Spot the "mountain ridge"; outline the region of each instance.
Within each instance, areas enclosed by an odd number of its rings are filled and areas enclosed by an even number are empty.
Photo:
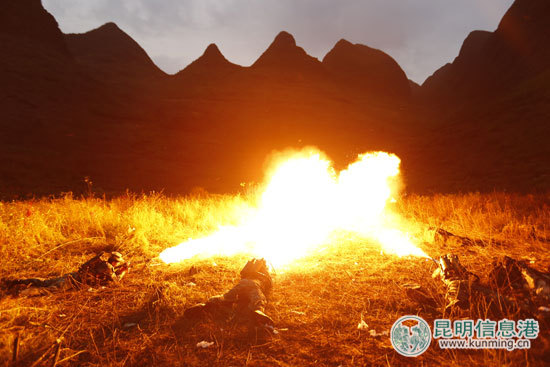
[[[216,193],[239,190],[241,182],[259,182],[265,157],[274,151],[314,145],[325,151],[341,168],[365,151],[382,150],[393,152],[402,158],[406,186],[414,192],[509,189],[514,190],[550,189],[550,149],[547,141],[550,116],[550,74],[543,42],[549,33],[545,3],[516,0],[495,32],[474,31],[467,37],[456,59],[435,72],[421,87],[410,81],[395,60],[381,51],[340,39],[321,61],[307,54],[289,32],[281,31],[252,66],[244,67],[229,62],[215,45],[209,45],[200,57],[174,76],[160,71],[139,44],[112,22],[80,35],[63,35],[53,17],[35,0],[22,0],[2,17],[13,17],[4,26],[14,30],[0,35],[0,46],[7,50],[0,60],[0,75],[5,95],[0,98],[0,196],[20,193],[38,195],[81,190],[84,177],[91,177],[97,188],[106,193],[121,193],[127,188],[134,191],[163,190],[168,193],[185,193],[198,185]],[[18,24],[40,24],[44,27],[18,33]],[[512,43],[530,37],[519,56]]]
[[[354,87],[361,91],[366,92],[371,94],[386,95],[390,98],[404,100],[409,99],[411,94],[409,83],[406,74],[392,57],[380,50],[376,49],[360,44],[354,44],[344,39],[340,39],[335,45],[325,56],[322,61],[323,65],[339,79],[346,84]]]
[[[210,43],[201,56],[192,62],[179,72],[174,75],[177,77],[183,77],[187,74],[194,74],[203,75],[209,73],[224,73],[238,70],[243,68],[241,66],[230,62],[225,57],[221,52],[215,43]]]
[[[463,103],[470,103],[480,96],[490,94],[496,96],[509,92],[522,82],[550,68],[550,52],[546,44],[550,39],[550,2],[543,0],[516,0],[505,14],[495,32],[477,31],[471,32],[464,42],[459,53],[455,60],[439,69],[423,83],[421,93],[424,99],[436,104]]]
[[[324,70],[320,61],[316,58],[310,55],[301,47],[297,46],[295,39],[291,34],[285,31],[281,31],[274,39],[269,46],[251,66],[250,69],[257,70],[273,70],[281,72],[316,73],[324,74]]]
[[[109,22],[101,26],[86,32],[77,34],[73,33],[64,35],[68,49],[77,61],[92,71],[102,73],[124,75],[131,78],[150,77],[159,77],[166,74],[157,67],[142,47],[113,22]]]

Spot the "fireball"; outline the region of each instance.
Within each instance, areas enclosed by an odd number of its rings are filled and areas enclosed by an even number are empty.
[[[400,160],[396,155],[383,152],[364,153],[358,156],[357,160],[339,173],[334,170],[332,163],[318,150],[308,149],[280,156],[267,174],[264,185],[260,188],[258,199],[250,203],[250,214],[237,225],[220,227],[217,231],[206,237],[186,241],[161,253],[160,258],[167,263],[179,262],[197,256],[230,255],[242,253],[265,258],[276,268],[282,267],[320,247],[330,245],[334,240],[334,233],[351,233],[361,238],[379,243],[385,252],[401,256],[427,256],[422,250],[415,246],[409,236],[398,229],[387,214],[387,203],[397,197],[397,189]]]

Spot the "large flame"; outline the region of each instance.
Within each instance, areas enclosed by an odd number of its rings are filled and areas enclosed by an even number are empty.
[[[285,155],[279,158],[267,178],[266,183],[257,201],[239,225],[220,227],[218,231],[206,237],[187,241],[161,252],[160,257],[166,263],[179,262],[197,255],[207,256],[245,253],[266,258],[274,267],[280,267],[306,255],[310,251],[322,245],[330,244],[334,233],[344,231],[353,233],[364,238],[368,238],[380,243],[384,251],[401,256],[410,255],[427,257],[425,253],[413,244],[407,235],[390,223],[386,208],[387,204],[395,195],[400,160],[396,155],[380,152],[361,154],[356,161],[337,174],[329,161],[319,151],[310,149]]]

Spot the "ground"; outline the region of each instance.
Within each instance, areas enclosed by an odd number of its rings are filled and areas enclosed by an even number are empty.
[[[76,290],[39,297],[17,298],[4,294],[0,303],[0,365],[10,365],[14,342],[19,337],[19,366],[52,365],[56,348],[60,342],[58,366],[239,366],[296,366],[425,365],[462,366],[547,365],[550,352],[550,334],[547,322],[541,324],[541,332],[529,351],[442,351],[434,342],[421,357],[407,358],[399,355],[392,347],[388,336],[372,336],[370,330],[383,334],[401,316],[412,314],[422,316],[431,326],[436,318],[462,319],[499,318],[488,314],[488,306],[481,300],[462,313],[457,309],[443,311],[445,287],[431,276],[436,265],[429,259],[384,254],[377,243],[354,238],[342,239],[274,275],[274,289],[266,312],[275,320],[278,333],[270,338],[234,324],[207,322],[191,325],[181,317],[185,308],[228,289],[239,280],[239,271],[249,258],[245,255],[188,260],[180,264],[165,265],[157,257],[161,251],[186,239],[211,233],[220,224],[234,224],[237,209],[247,201],[246,193],[235,196],[200,195],[182,198],[171,198],[156,194],[137,196],[129,195],[108,200],[90,195],[84,198],[65,197],[0,203],[0,278],[52,277],[74,270],[99,250],[118,250],[132,261],[131,271],[122,282],[105,288]],[[456,253],[468,269],[486,279],[493,258],[505,254],[518,259],[527,259],[537,270],[548,271],[550,264],[548,249],[550,245],[550,195],[517,195],[501,193],[483,194],[474,193],[461,195],[405,196],[391,208],[404,218],[402,224],[425,252],[434,257],[447,253]],[[433,301],[420,303],[406,295],[404,284],[419,284]],[[434,236],[434,227],[476,240],[466,245],[458,240],[443,241]],[[501,311],[503,316],[517,320],[520,315],[512,307]],[[201,340],[215,343],[204,350],[196,346]],[[369,325],[364,331],[357,328],[361,319]],[[189,272],[193,265],[199,272]]]

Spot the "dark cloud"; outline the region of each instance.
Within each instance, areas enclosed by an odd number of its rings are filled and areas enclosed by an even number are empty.
[[[279,31],[284,29],[293,34],[299,44],[310,54],[321,59],[340,38],[382,49],[396,59],[413,81],[421,82],[438,68],[455,57],[465,37],[474,29],[494,30],[503,15],[513,0],[470,0],[452,1],[430,0],[298,0],[127,0],[43,0],[44,6],[55,16],[64,32],[83,32],[112,20],[140,43],[160,67],[170,73],[176,72],[201,55],[208,43],[215,42],[230,61],[249,66],[265,49]]]

